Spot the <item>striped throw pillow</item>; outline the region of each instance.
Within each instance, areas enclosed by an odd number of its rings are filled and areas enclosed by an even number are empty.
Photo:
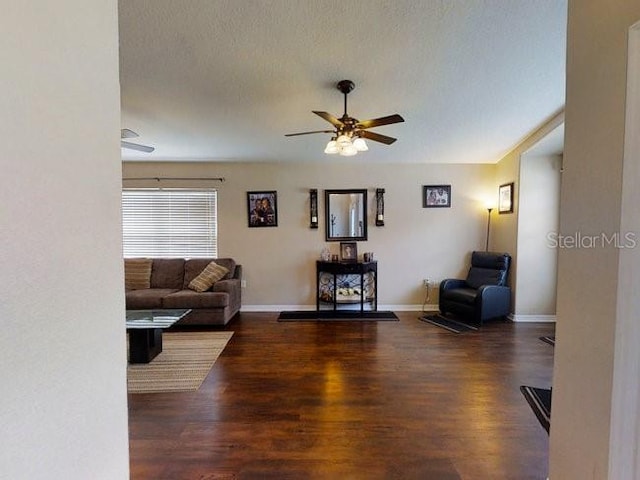
[[[129,290],[146,289],[150,288],[150,282],[153,259],[139,258],[134,259],[130,258],[124,260],[125,280],[125,289]]]
[[[202,272],[189,283],[188,288],[196,291],[197,292],[204,292],[210,289],[214,283],[222,279],[229,271],[227,268],[219,265],[212,261],[205,268]]]

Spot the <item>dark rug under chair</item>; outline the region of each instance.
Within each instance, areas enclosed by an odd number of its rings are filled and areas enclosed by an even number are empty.
[[[543,428],[549,433],[551,410],[551,401],[552,391],[553,390],[528,386],[521,386],[520,389],[524,396]]]
[[[479,329],[476,327],[451,318],[450,317],[446,317],[438,313],[439,314],[426,315],[419,317],[420,320],[445,329],[453,333],[461,333],[470,331]]]

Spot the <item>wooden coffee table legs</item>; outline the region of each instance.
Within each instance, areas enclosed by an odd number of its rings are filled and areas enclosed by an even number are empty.
[[[129,329],[129,363],[150,363],[162,350],[162,328],[155,328],[153,329]]]

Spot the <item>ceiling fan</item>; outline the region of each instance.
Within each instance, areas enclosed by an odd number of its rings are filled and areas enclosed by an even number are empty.
[[[125,148],[139,151],[149,153],[153,152],[155,149],[154,147],[133,143],[123,140],[121,140],[121,148]],[[129,129],[121,129],[121,138],[122,139],[135,138],[140,136],[137,133]]]
[[[334,126],[334,130],[321,130],[287,134],[286,137],[320,133],[333,133],[332,137],[325,149],[325,153],[330,154],[338,153],[345,156],[355,155],[360,151],[369,150],[364,140],[367,139],[389,145],[395,142],[396,138],[391,137],[368,131],[369,128],[404,122],[403,118],[398,114],[391,115],[374,119],[361,121],[347,114],[347,95],[355,88],[355,84],[350,80],[342,80],[335,85],[344,96],[344,115],[339,119],[329,113],[320,111],[312,111],[319,116]]]

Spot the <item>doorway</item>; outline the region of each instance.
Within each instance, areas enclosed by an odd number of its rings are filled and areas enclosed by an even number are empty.
[[[557,263],[557,241],[559,220],[561,176],[564,141],[564,124],[561,124],[521,155],[520,166],[519,211],[518,215],[517,246],[516,293],[514,301],[514,321],[545,321],[554,322],[556,318]]]

